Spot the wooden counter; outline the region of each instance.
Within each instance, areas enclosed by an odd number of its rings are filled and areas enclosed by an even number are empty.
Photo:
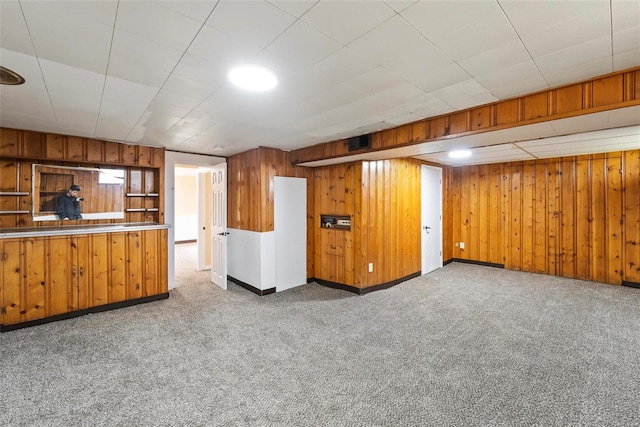
[[[167,252],[168,225],[149,223],[127,223],[123,224],[64,227],[48,227],[9,229],[0,229],[0,332],[101,311],[123,307],[168,297]]]

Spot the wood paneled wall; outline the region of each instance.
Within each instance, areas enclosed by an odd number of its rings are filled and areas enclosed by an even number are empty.
[[[632,151],[521,162],[453,168],[445,168],[445,217],[452,216],[451,225],[445,225],[444,259],[457,258],[500,264],[504,264],[506,268],[616,284],[626,281],[640,283],[640,150]],[[465,249],[461,250],[455,242],[465,242]]]
[[[314,175],[315,193],[314,214],[317,219],[322,214],[349,215],[352,219],[351,230],[320,228],[319,218],[313,225],[315,233],[315,278],[355,287],[360,289],[388,283],[420,271],[420,162],[416,160],[395,159],[367,162],[350,163],[316,168]],[[369,263],[373,263],[373,271],[369,273]]]
[[[314,270],[313,193],[313,170],[309,168],[292,166],[291,162],[290,153],[266,147],[259,148],[232,156],[227,159],[227,187],[228,191],[227,216],[227,226],[231,228],[259,232],[274,231],[274,180],[275,176],[307,178],[307,271],[308,277],[314,277]]]
[[[427,119],[371,134],[371,147],[357,152],[376,151],[466,135],[509,128],[636,105],[640,105],[640,67],[635,67],[585,81],[519,97]],[[292,159],[294,164],[349,155],[348,140],[338,140],[292,151]]]
[[[362,288],[384,284],[421,271],[421,220],[420,216],[421,202],[421,162],[413,159],[394,159],[368,162],[362,162],[361,193],[362,193],[360,210],[356,204],[356,227],[356,248],[360,247],[360,260],[356,259],[356,275],[360,271],[360,282],[356,281],[356,286]],[[368,263],[373,263],[373,272],[368,271]]]
[[[32,164],[41,164],[76,167],[122,166],[127,172],[127,184],[126,193],[143,194],[125,198],[125,222],[151,222],[164,223],[164,148],[139,146],[68,136],[14,129],[0,128],[0,192],[11,193],[26,193],[13,195],[9,194],[0,195],[0,211],[22,211],[26,213],[0,214],[0,228],[60,225],[52,221],[32,222]],[[124,222],[120,220],[83,220],[77,223],[90,224]],[[85,193],[92,187],[82,183],[84,197],[89,199]]]

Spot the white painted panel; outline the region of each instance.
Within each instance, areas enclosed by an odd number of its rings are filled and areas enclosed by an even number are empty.
[[[260,259],[261,249],[261,244],[260,233],[251,231],[229,228],[228,251],[228,275],[234,278],[257,288],[261,290],[261,263]]]
[[[276,287],[276,232],[265,232],[260,234],[261,260],[261,268],[260,285],[262,290],[271,289]]]
[[[297,286],[306,284],[306,178],[296,178],[274,177],[274,219],[275,239],[276,291],[282,291]]]

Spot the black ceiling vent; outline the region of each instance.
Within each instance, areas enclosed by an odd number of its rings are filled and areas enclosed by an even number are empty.
[[[353,137],[348,139],[348,152],[355,151],[370,148],[370,143],[371,141],[370,134],[366,134],[368,135],[364,135]]]
[[[26,81],[23,77],[9,69],[0,66],[0,84],[9,85],[18,85],[22,84]]]

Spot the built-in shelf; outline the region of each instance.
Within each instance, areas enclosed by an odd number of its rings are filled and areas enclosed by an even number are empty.
[[[0,196],[27,196],[31,193],[27,192],[6,192],[2,191],[4,192],[0,192]]]
[[[147,194],[141,193],[127,193],[126,196],[129,197],[143,197]]]
[[[157,208],[147,208],[146,211],[151,212],[156,212],[160,210]]]
[[[144,208],[128,208],[127,210],[126,208],[126,212],[143,212],[147,210]]]
[[[0,215],[7,214],[27,214],[31,212],[28,210],[15,210],[13,211],[0,211]]]
[[[320,227],[323,228],[335,229],[344,230],[351,230],[351,219],[349,215],[321,215],[321,220]]]
[[[149,197],[157,197],[160,195],[157,193],[147,193],[146,196]]]

